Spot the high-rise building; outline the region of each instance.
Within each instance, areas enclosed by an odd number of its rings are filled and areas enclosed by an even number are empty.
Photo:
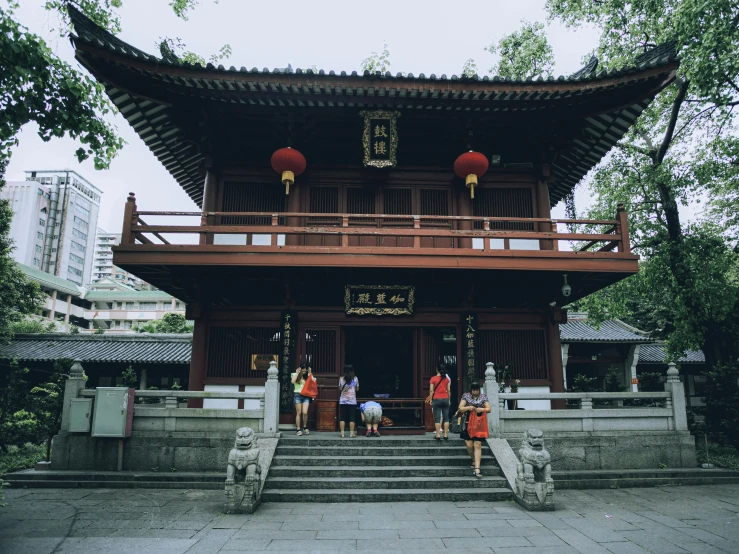
[[[94,261],[91,282],[97,282],[108,279],[139,289],[143,287],[144,283],[141,279],[126,271],[112,264],[112,259],[113,255],[111,247],[120,243],[121,234],[109,233],[98,227],[96,234],[94,252]]]
[[[25,182],[8,182],[1,195],[11,201],[14,213],[10,235],[15,242],[14,258],[19,262],[70,281],[81,286],[91,281],[96,230],[102,191],[73,170],[36,170],[26,172]]]

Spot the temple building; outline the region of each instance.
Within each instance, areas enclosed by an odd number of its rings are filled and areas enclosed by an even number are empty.
[[[673,49],[658,47],[619,71],[598,71],[596,59],[570,77],[517,81],[502,78],[275,69],[251,69],[184,63],[169,53],[161,59],[120,41],[71,8],[76,58],[103,86],[117,108],[198,207],[190,214],[139,211],[135,199],[147,190],[133,191],[122,211],[121,243],[113,248],[113,263],[187,304],[187,317],[195,322],[189,378],[189,390],[252,390],[264,386],[269,360],[278,361],[285,424],[291,421],[293,407],[289,376],[301,361],[307,361],[319,379],[319,397],[310,410],[316,428],[330,431],[336,427],[339,377],[346,363],[355,366],[362,398],[377,398],[400,428],[417,429],[432,424],[422,404],[437,365],[445,364],[457,398],[469,383],[484,378],[485,362],[492,362],[525,389],[564,391],[564,380],[559,326],[568,320],[563,306],[638,272],[638,257],[630,251],[626,210],[614,206],[611,218],[595,221],[553,220],[550,211],[616,144],[655,96],[673,80],[678,63]]]

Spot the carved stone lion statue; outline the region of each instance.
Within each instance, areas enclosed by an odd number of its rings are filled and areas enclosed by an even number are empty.
[[[258,505],[260,497],[261,473],[261,467],[259,463],[260,450],[257,446],[257,438],[252,428],[242,427],[237,430],[234,447],[229,453],[227,465],[227,472],[225,484],[225,513],[252,513]]]
[[[544,445],[542,430],[536,429],[529,429],[524,434],[519,452],[519,461],[517,465],[517,471],[515,497],[517,502],[530,511],[549,511],[554,510],[554,482],[551,476],[551,457]]]

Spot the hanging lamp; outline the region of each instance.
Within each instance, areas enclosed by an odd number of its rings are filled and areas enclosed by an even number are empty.
[[[286,195],[289,195],[289,188],[295,181],[295,177],[301,174],[306,168],[307,163],[305,157],[297,150],[290,147],[281,148],[274,152],[271,158],[271,165],[274,170],[281,175],[281,182],[285,185]]]
[[[489,163],[485,155],[474,151],[469,151],[459,156],[454,163],[454,170],[458,177],[465,179],[465,186],[470,189],[470,197],[474,200],[474,190],[478,183],[478,178],[485,174],[489,167]]]

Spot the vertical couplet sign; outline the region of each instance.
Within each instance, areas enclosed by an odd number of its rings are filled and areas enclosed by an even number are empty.
[[[400,114],[395,111],[363,111],[359,113],[364,119],[364,127],[362,139],[364,155],[363,162],[365,167],[375,167],[379,168],[390,167],[395,167],[397,160],[396,154],[398,141],[397,120]]]
[[[280,350],[280,356],[281,364],[279,373],[280,381],[280,408],[282,413],[291,413],[293,409],[293,390],[291,382],[291,374],[295,367],[295,351],[297,332],[296,313],[292,311],[283,311],[281,314],[280,337],[281,341]]]
[[[468,379],[472,383],[475,379],[477,340],[477,314],[471,313],[465,313],[463,316],[462,326],[463,352],[463,361]]]

